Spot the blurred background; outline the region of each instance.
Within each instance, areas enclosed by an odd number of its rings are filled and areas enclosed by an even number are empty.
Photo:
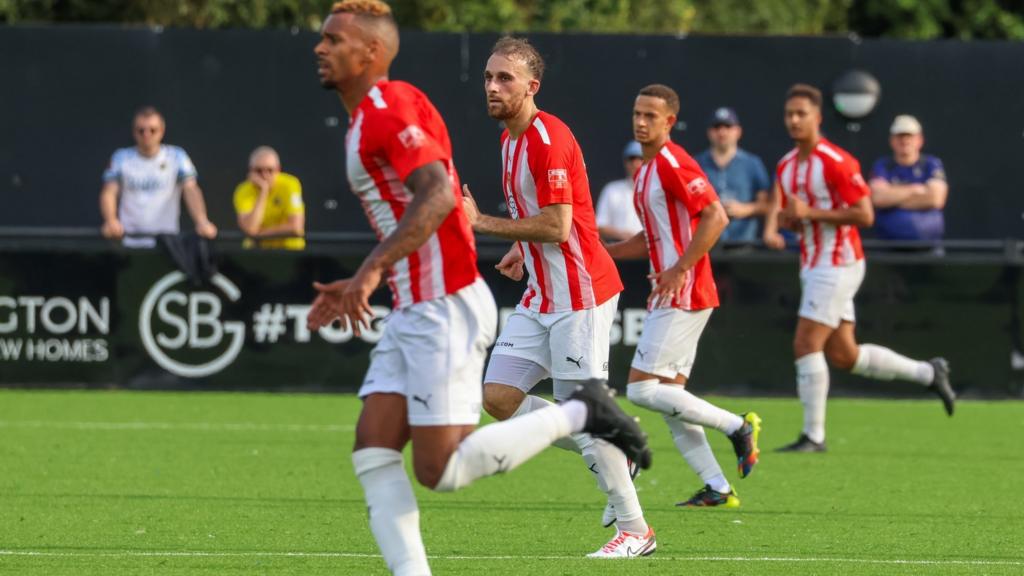
[[[10,385],[352,390],[358,384],[372,341],[304,333],[299,325],[311,281],[351,273],[374,242],[361,208],[347,187],[343,157],[347,117],[335,94],[318,86],[312,50],[331,1],[168,1],[0,0],[0,195],[0,383]],[[923,127],[924,152],[941,158],[949,188],[943,238],[926,242],[887,241],[868,229],[868,280],[859,296],[859,330],[915,354],[949,355],[960,388],[979,395],[1018,396],[1024,369],[1020,319],[1024,283],[1020,275],[1024,212],[1024,2],[1017,0],[840,1],[580,0],[396,0],[390,3],[402,28],[402,47],[391,77],[412,82],[429,95],[448,123],[458,170],[487,212],[504,211],[499,185],[499,125],[485,114],[481,74],[492,44],[503,32],[527,35],[545,57],[548,67],[537,102],[571,126],[585,153],[595,204],[604,183],[623,178],[623,148],[631,138],[631,104],[639,87],[659,81],[677,89],[683,102],[674,138],[694,155],[708,148],[709,117],[723,106],[736,111],[743,127],[740,147],[762,158],[772,176],[776,161],[793,146],[781,121],[784,96],[788,86],[801,81],[823,89],[824,135],[859,158],[867,179],[876,160],[891,155],[889,135],[896,115],[912,114]],[[159,250],[130,250],[100,237],[99,190],[114,149],[132,146],[132,114],[143,105],[154,105],[166,119],[165,143],[183,147],[195,165],[211,221],[219,227],[217,264],[229,284],[190,286],[181,279],[160,284],[177,266]],[[695,380],[720,393],[792,393],[790,341],[799,294],[794,253],[767,253],[756,240],[722,244],[713,259],[724,305],[707,331]],[[307,249],[300,252],[243,250],[232,193],[246,178],[250,152],[262,144],[276,148],[284,171],[301,179]],[[624,371],[631,353],[629,310],[642,309],[646,288],[642,263],[621,268],[627,286],[612,363]],[[514,306],[522,287],[488,274],[505,244],[481,238],[482,266],[503,307]],[[901,386],[840,379],[839,393],[902,394]],[[191,338],[171,347],[177,319]],[[241,326],[241,344],[232,344],[230,326]],[[102,340],[105,354],[84,354]],[[751,364],[729,363],[741,351]],[[182,230],[192,229],[184,209]]]

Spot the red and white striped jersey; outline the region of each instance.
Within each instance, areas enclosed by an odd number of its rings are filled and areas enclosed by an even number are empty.
[[[569,239],[564,243],[518,242],[529,277],[526,290],[520,304],[541,314],[595,308],[623,290],[617,268],[599,239],[583,155],[575,137],[564,123],[551,114],[539,112],[529,128],[518,138],[513,139],[506,129],[501,136],[503,175],[503,189],[510,216],[516,220],[538,215],[544,207],[554,204],[572,204],[572,218]]]
[[[673,266],[685,252],[700,221],[699,215],[704,208],[719,200],[716,192],[697,163],[681,146],[669,141],[660,150],[656,156],[642,165],[634,179],[634,206],[643,225],[652,272],[658,273]],[[709,256],[705,254],[687,274],[683,292],[670,303],[661,304],[659,308],[676,308],[695,311],[719,306],[719,302],[716,285],[713,278]]]
[[[809,207],[827,210],[836,210],[848,207],[871,193],[861,173],[859,162],[849,153],[823,138],[805,161],[798,159],[798,149],[791,150],[777,164],[776,179],[782,190],[782,206],[785,207],[788,195],[796,195],[808,203]],[[858,227],[850,225],[838,225],[822,222],[803,220],[800,234],[801,264],[803,268],[842,266],[864,259]]]
[[[382,80],[373,87],[351,116],[346,137],[346,159],[348,180],[353,193],[359,198],[371,225],[381,241],[394,232],[413,196],[403,183],[413,171],[433,161],[440,161],[447,167],[456,206],[441,225],[420,248],[394,264],[387,277],[395,308],[403,308],[412,304],[449,295],[470,284],[479,277],[474,235],[462,208],[460,184],[452,159],[451,143],[445,123],[437,110],[422,92],[406,82]]]

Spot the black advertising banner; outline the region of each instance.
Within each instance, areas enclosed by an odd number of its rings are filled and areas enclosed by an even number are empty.
[[[358,337],[336,325],[316,331],[306,329],[305,318],[314,294],[310,284],[349,276],[360,262],[361,247],[346,246],[341,257],[321,250],[305,253],[244,251],[230,247],[219,256],[219,273],[203,286],[195,286],[159,251],[132,251],[102,246],[64,251],[43,246],[0,250],[0,386],[74,386],[169,389],[355,391],[361,383],[373,344],[381,337],[391,298],[384,289],[374,295],[374,325]],[[989,396],[1020,395],[1020,373],[1011,366],[1011,356],[1020,348],[1021,269],[997,262],[927,260],[904,263],[869,259],[867,279],[858,297],[858,336],[862,342],[878,342],[920,359],[944,354],[952,362],[956,386],[970,394]],[[791,255],[720,254],[712,261],[723,306],[714,313],[703,336],[690,386],[704,393],[791,394],[795,388],[791,344],[799,293],[796,262]],[[611,384],[621,388],[644,320],[647,289],[646,262],[628,262],[619,266],[626,287],[612,333]],[[498,302],[502,322],[518,302],[524,286],[499,276],[492,268],[497,259],[482,259],[480,267]],[[834,393],[916,395],[920,390],[906,384],[873,382],[837,374]]]

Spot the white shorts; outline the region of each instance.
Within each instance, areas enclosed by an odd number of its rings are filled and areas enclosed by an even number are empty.
[[[853,264],[837,267],[818,267],[801,270],[800,276],[802,289],[799,317],[814,321],[836,329],[842,321],[855,322],[854,298],[865,276],[865,263],[863,259]]]
[[[484,280],[479,280],[451,295],[419,303],[394,311],[388,316],[382,338],[371,352],[370,364],[359,393],[360,399],[375,393],[397,393],[406,396],[409,424],[415,426],[442,425],[476,425],[479,421],[482,399],[482,376],[487,349],[494,340],[497,326],[497,309],[492,295]]]
[[[607,380],[610,339],[610,332],[617,312],[618,294],[595,308],[584,310],[542,314],[527,309],[520,305],[508,318],[492,352],[492,363],[495,356],[511,356],[530,360],[545,369],[552,378],[567,380],[584,380],[594,378]],[[485,377],[486,382],[492,381]]]
[[[631,365],[634,369],[665,378],[674,378],[680,373],[688,379],[695,361],[699,339],[714,309],[710,308],[697,311],[690,311],[673,308],[651,310],[646,317]]]

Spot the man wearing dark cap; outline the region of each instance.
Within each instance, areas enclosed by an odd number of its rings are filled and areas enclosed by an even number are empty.
[[[708,123],[708,136],[710,147],[695,158],[717,192],[730,219],[730,223],[721,236],[719,241],[732,242],[753,242],[759,239],[757,219],[765,215],[769,207],[769,192],[771,182],[764,164],[758,156],[738,147],[742,132],[738,116],[732,108],[720,107],[714,111]]]
[[[607,183],[601,191],[596,207],[596,221],[600,236],[607,240],[627,240],[643,229],[633,204],[633,177],[643,161],[641,146],[637,141],[629,141],[623,152],[623,160],[626,178]]]

